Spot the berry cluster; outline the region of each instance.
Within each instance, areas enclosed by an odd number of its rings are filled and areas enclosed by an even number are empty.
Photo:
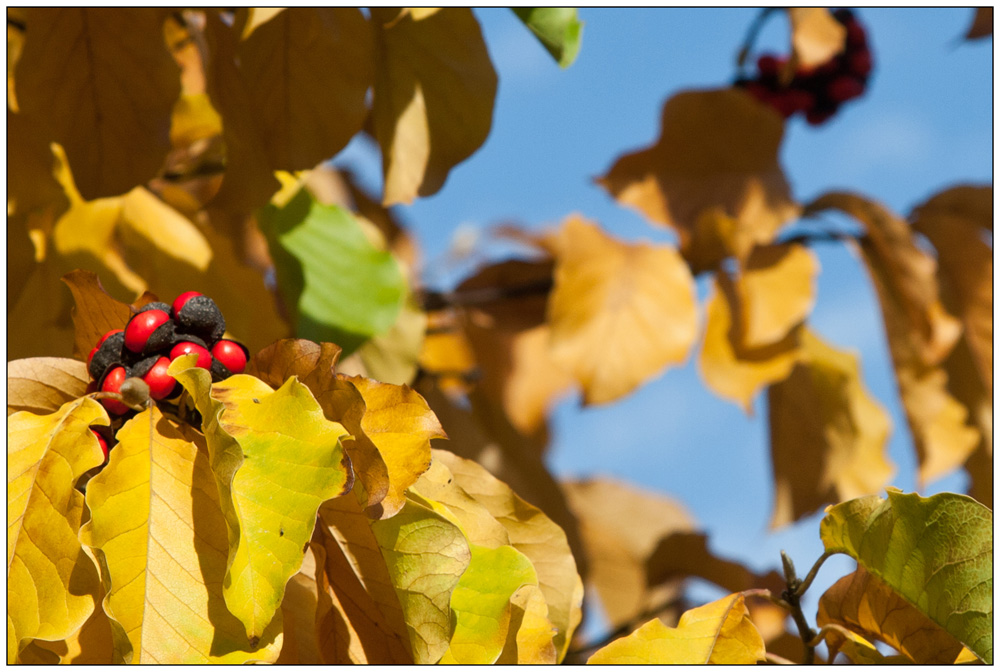
[[[88,370],[92,380],[93,391],[120,393],[127,400],[126,393],[134,389],[148,387],[148,397],[157,401],[169,400],[180,395],[182,389],[166,369],[176,357],[192,353],[197,355],[196,366],[210,370],[214,382],[244,371],[249,355],[247,348],[238,342],[221,338],[225,331],[225,320],[213,300],[197,292],[190,291],[179,295],[171,305],[155,302],[145,305],[129,320],[124,329],[111,330],[103,335],[88,357]],[[130,407],[117,399],[101,397],[100,401],[113,416],[122,416],[130,411]],[[107,457],[108,437],[98,436]],[[139,378],[141,383],[125,383]]]
[[[867,43],[866,30],[849,9],[839,9],[832,14],[846,29],[845,49],[823,64],[810,69],[798,69],[788,85],[782,85],[781,74],[787,63],[787,59],[770,54],[759,56],[757,63],[758,73],[755,79],[739,79],[736,83],[762,102],[771,105],[786,119],[801,111],[810,125],[819,125],[830,119],[844,102],[860,96],[864,93],[872,67],[872,55]]]

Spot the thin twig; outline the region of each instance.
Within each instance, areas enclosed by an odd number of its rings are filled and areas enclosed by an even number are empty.
[[[825,551],[814,564],[806,576],[799,585],[796,590],[797,595],[800,596],[804,594],[815,578],[820,568],[828,557],[834,554],[832,551]]]
[[[805,646],[803,664],[812,664],[815,659],[815,646],[810,643],[815,639],[816,634],[807,621],[801,607],[799,589],[803,583],[796,576],[794,566],[790,558],[785,552],[781,551],[787,586],[780,597],[788,603],[791,615],[797,627],[800,636]]]
[[[749,28],[739,52],[737,60],[737,65],[741,72],[753,47],[759,33],[770,14],[778,8],[772,7],[762,9],[754,19]]]

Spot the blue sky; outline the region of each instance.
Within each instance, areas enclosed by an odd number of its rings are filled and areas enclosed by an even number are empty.
[[[593,182],[622,153],[644,147],[656,139],[662,102],[682,89],[724,87],[735,75],[735,56],[757,9],[580,9],[585,25],[581,54],[570,69],[561,70],[508,9],[476,10],[499,78],[493,128],[483,148],[454,170],[440,193],[398,210],[420,241],[427,266],[426,281],[440,285],[452,283],[463,269],[442,264],[456,231],[485,232],[492,224],[512,220],[531,228],[550,227],[576,211],[623,238],[673,242],[674,236],[618,204]],[[903,214],[935,192],[960,182],[992,183],[992,39],[960,42],[972,18],[972,9],[861,9],[856,12],[868,29],[876,65],[865,97],[844,106],[833,120],[816,129],[797,117],[787,125],[781,159],[796,198],[803,203],[830,189],[859,191]],[[567,400],[556,409],[548,464],[560,476],[612,475],[677,498],[695,515],[715,551],[761,570],[780,567],[779,549],[787,549],[803,573],[821,553],[817,515],[778,532],[769,532],[772,492],[765,398],[756,399],[756,417],[750,419],[734,404],[717,399],[700,383],[693,353],[687,365],[669,371],[620,402],[597,408],[580,408],[578,399]],[[816,249],[822,266],[817,305],[809,324],[830,342],[861,354],[863,376],[869,389],[891,413],[893,426],[889,452],[898,472],[892,483],[906,491],[916,490],[914,455],[898,399],[878,308],[864,270],[845,248],[825,244]],[[370,145],[356,139],[335,161],[354,168],[372,189],[380,189],[379,162]],[[787,22],[776,14],[759,37],[757,49],[787,53]],[[811,618],[819,592],[851,567],[851,562],[837,559],[826,564],[806,605]],[[931,484],[924,493],[965,488],[965,478],[958,474]],[[696,592],[708,600],[714,594],[702,585]]]

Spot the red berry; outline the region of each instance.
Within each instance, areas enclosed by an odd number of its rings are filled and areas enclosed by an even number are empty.
[[[846,44],[850,47],[858,47],[865,46],[866,42],[866,32],[863,26],[856,20],[852,20],[845,25],[846,31]]]
[[[776,77],[784,63],[784,59],[780,59],[772,54],[764,54],[757,59],[757,66],[759,71],[763,77]]]
[[[814,107],[816,102],[815,96],[810,92],[799,89],[792,89],[788,91],[787,96],[789,100],[789,104],[793,107],[794,111],[806,112]]]
[[[863,94],[865,87],[862,82],[850,76],[845,75],[836,78],[828,84],[826,92],[828,97],[833,101],[839,103],[855,98]]]
[[[122,384],[128,376],[125,367],[118,366],[110,370],[105,376],[100,389],[105,392],[119,392]],[[117,415],[122,415],[126,413],[131,409],[123,403],[114,399],[102,398],[99,401],[108,411]]]
[[[94,434],[98,441],[104,455],[105,464],[108,460],[109,456],[109,450],[107,442],[103,436],[95,430],[91,429],[92,433]]]
[[[825,122],[835,114],[836,110],[818,110],[814,109],[806,112],[806,119],[809,124],[814,126],[819,125]]]
[[[166,312],[159,310],[150,310],[135,315],[129,322],[125,330],[125,347],[134,352],[140,353],[144,350],[151,334],[160,326],[170,320],[170,316]]]
[[[236,374],[241,373],[244,369],[247,363],[247,354],[242,345],[233,341],[225,340],[219,340],[213,347],[211,352],[214,357],[228,369],[231,373]]]
[[[776,93],[770,103],[784,118],[790,117],[797,109],[794,97],[793,92],[788,90]]]
[[[195,365],[201,368],[210,369],[212,358],[211,353],[204,347],[188,341],[182,341],[174,346],[170,352],[170,360],[172,361],[183,355],[191,353],[196,354],[198,357]]]
[[[774,93],[768,88],[762,84],[753,81],[746,84],[745,90],[762,103],[769,103]]]
[[[167,373],[167,369],[170,364],[171,360],[166,357],[160,357],[152,367],[141,379],[149,386],[149,396],[158,401],[167,398],[174,391],[176,384],[176,380]]]
[[[847,56],[847,66],[851,73],[860,77],[865,77],[871,72],[872,66],[872,58],[871,53],[867,48],[856,52],[852,53]]]
[[[97,343],[96,347],[98,348],[112,335],[117,333],[121,333],[124,331],[121,329],[115,329],[107,332],[103,335],[101,337]]]
[[[197,296],[202,296],[201,293],[194,291],[189,291],[181,294],[175,299],[172,305],[172,314],[175,318],[183,307],[186,302],[191,298]]]

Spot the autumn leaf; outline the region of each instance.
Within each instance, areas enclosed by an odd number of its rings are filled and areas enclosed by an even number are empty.
[[[857,357],[832,347],[807,329],[802,336],[802,358],[786,379],[771,386],[768,391],[768,402],[772,461],[775,478],[775,500],[771,523],[772,529],[789,524],[817,510],[825,504],[832,504],[881,491],[895,471],[887,456],[890,423],[887,412],[868,392],[861,377]]]
[[[372,111],[375,136],[382,151],[385,205],[412,202],[415,197],[432,195],[442,187],[450,170],[481,146],[490,131],[497,78],[485,46],[478,23],[469,8],[446,8],[419,20],[390,8],[373,8],[371,14],[379,57],[376,70]]]
[[[749,618],[743,595],[733,594],[687,612],[682,615],[676,628],[669,628],[657,619],[651,620],[634,632],[605,646],[590,657],[587,664],[752,664],[765,659],[764,642]]]
[[[511,9],[539,41],[562,68],[567,68],[574,62],[579,52],[584,24],[578,18],[576,8],[556,7],[515,7]]]
[[[745,93],[734,89],[680,92],[663,105],[660,139],[646,149],[619,157],[610,170],[597,181],[621,203],[636,208],[652,221],[670,226],[678,232],[682,251],[690,245],[697,220],[703,211],[714,208],[735,219],[740,232],[747,231],[749,239],[756,243],[769,243],[779,227],[798,213],[798,207],[791,198],[789,186],[778,162],[778,153],[783,133],[783,124],[780,116]]]
[[[351,7],[292,7],[261,21],[260,9],[248,10],[255,13],[244,19],[245,25],[236,54],[270,166],[274,170],[305,170],[337,154],[361,127],[367,113],[365,95],[374,78],[372,31],[359,9]]]
[[[991,36],[993,32],[993,7],[979,7],[975,9],[973,20],[964,38],[970,40]]]
[[[96,567],[84,551],[77,537],[84,513],[84,498],[73,486],[84,472],[101,464],[103,455],[89,425],[107,425],[107,414],[99,403],[86,397],[64,403],[56,412],[44,415],[21,411],[7,417],[7,508],[8,512],[7,563],[8,626],[7,663],[13,665],[20,650],[33,639],[60,640],[70,636],[83,625],[95,608],[95,597],[100,585]]]
[[[787,9],[791,25],[792,56],[799,67],[808,70],[822,65],[844,50],[846,33],[845,27],[833,17],[829,9],[814,7],[798,7]]]
[[[814,253],[804,246],[796,244],[762,245],[754,248],[737,278],[736,287],[742,301],[741,322],[739,332],[739,348],[752,349],[774,344],[785,338],[794,327],[805,321],[814,306],[816,297],[816,281],[819,271],[819,265]]]
[[[121,194],[153,177],[159,170],[170,147],[168,134],[172,109],[180,91],[179,71],[164,43],[162,26],[166,11],[158,8],[66,8],[33,8],[26,19],[30,29],[26,35],[24,50],[15,72],[18,105],[24,114],[44,119],[52,139],[62,145],[77,176],[78,187],[86,199]],[[61,86],[52,86],[51,81],[59,81]]]
[[[315,543],[310,542],[304,556],[302,565],[297,573],[293,575],[286,586],[281,606],[283,631],[282,649],[274,664],[314,664],[320,660],[316,623],[321,591],[316,576],[323,576],[325,553]]]
[[[280,616],[261,632],[259,642],[249,642],[242,622],[227,610],[222,588],[227,566],[226,530],[204,438],[190,428],[167,421],[156,408],[137,415],[117,432],[118,443],[111,453],[109,464],[88,483],[87,501],[93,517],[81,533],[83,541],[99,551],[109,588],[103,607],[118,627],[112,627],[116,660],[146,664],[162,662],[209,663],[273,662],[282,644],[282,629]]]
[[[90,381],[85,363],[77,360],[53,357],[40,357],[7,362],[7,415],[20,411],[27,411],[36,414],[56,412],[62,405],[83,395]]]
[[[573,373],[583,387],[585,404],[609,402],[624,396],[671,364],[679,364],[685,360],[696,335],[697,319],[694,283],[687,266],[673,248],[645,243],[628,244],[607,236],[598,226],[579,217],[571,217],[547,242],[555,258],[555,286],[549,299],[548,322],[551,329],[551,350],[554,361]]]
[[[962,647],[960,642],[875,576],[860,567],[857,571],[838,580],[820,598],[817,616],[817,627],[833,623],[858,632],[867,639],[883,641],[907,656],[912,662],[920,664],[948,664],[954,661]],[[844,637],[839,630],[826,631],[826,638],[832,659]]]
[[[971,498],[953,493],[942,493],[926,498],[889,488],[887,501],[873,495],[845,502],[829,509],[821,522],[820,533],[827,552],[845,553],[856,559],[860,565],[970,649],[987,664],[992,664],[992,511]]]
[[[60,183],[55,179],[54,171],[57,163],[45,133],[43,120],[28,118],[23,114],[17,114],[8,107],[6,117],[9,167],[7,189],[8,216],[26,214],[37,210],[51,208],[57,216],[69,205]]]

